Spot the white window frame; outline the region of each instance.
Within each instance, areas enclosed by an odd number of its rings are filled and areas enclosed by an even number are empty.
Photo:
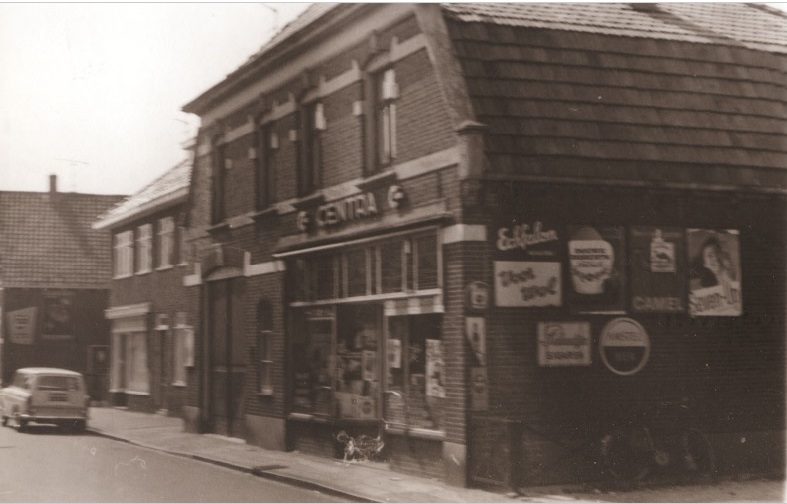
[[[118,233],[114,235],[114,278],[125,278],[133,275],[133,231],[129,230],[124,232]]]
[[[396,133],[396,106],[395,102],[398,97],[398,86],[396,82],[396,74],[393,68],[385,69],[378,81],[377,98],[376,108],[378,116],[376,126],[376,131],[378,146],[378,158],[377,162],[381,165],[387,165],[393,162],[397,156]]]
[[[152,225],[148,223],[142,225],[137,228],[137,238],[136,243],[137,257],[138,261],[136,273],[141,274],[149,273],[152,269]]]
[[[188,244],[186,238],[186,226],[177,226],[178,238],[178,265],[180,266],[187,265],[187,250]]]
[[[258,393],[262,395],[273,395],[274,388],[272,381],[272,375],[273,362],[272,355],[272,346],[273,332],[270,330],[261,330],[258,334],[257,346],[258,368]]]
[[[194,366],[194,331],[192,326],[180,324],[175,326],[174,338],[173,365],[174,369],[172,386],[187,386],[187,368]]]
[[[147,332],[132,332],[125,335],[126,351],[126,393],[145,395],[150,394],[150,375],[148,367],[148,357]]]
[[[170,216],[159,219],[158,224],[158,265],[157,269],[167,269],[174,266],[175,253],[175,226],[173,217]]]

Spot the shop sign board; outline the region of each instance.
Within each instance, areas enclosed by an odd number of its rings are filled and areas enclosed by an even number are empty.
[[[740,267],[739,236],[738,230],[687,229],[687,245],[691,270],[689,285],[689,311],[692,316],[738,316],[742,314],[741,275]]]
[[[625,286],[624,270],[625,258],[624,227],[615,227],[568,226],[568,250],[571,281],[570,295],[574,311],[581,313],[623,313],[625,300],[624,292]]]
[[[516,219],[506,219],[498,224],[495,236],[495,245],[498,252],[497,257],[503,259],[532,259],[536,258],[553,259],[559,256],[559,235],[557,230],[552,226],[547,225],[538,220],[526,222]]]
[[[631,263],[631,307],[634,312],[672,313],[685,311],[686,274],[683,230],[679,228],[644,226],[633,226],[630,231]]]
[[[489,407],[487,367],[474,367],[470,369],[471,397],[471,411],[487,411]]]
[[[562,306],[561,264],[556,262],[494,261],[495,285],[495,296],[496,306],[505,307],[531,307]]]
[[[348,223],[362,220],[379,215],[382,210],[376,194],[370,190],[324,203],[311,210],[300,210],[296,217],[296,225],[299,231],[304,232],[309,231],[313,224],[320,229],[336,228]],[[387,187],[385,191],[385,197],[381,199],[386,202],[389,209],[398,209],[407,196],[401,186],[394,184]]]
[[[608,369],[617,375],[633,375],[642,369],[647,362],[650,354],[650,342],[647,332],[637,321],[626,317],[619,317],[608,322],[602,331],[599,341],[599,347],[602,360]]]
[[[9,311],[7,315],[8,317],[10,342],[15,344],[32,345],[34,341],[35,326],[37,311],[37,307],[29,307],[22,309]]]
[[[543,322],[538,324],[538,365],[551,367],[568,366],[589,366],[591,362],[591,345],[590,324],[586,322]]]

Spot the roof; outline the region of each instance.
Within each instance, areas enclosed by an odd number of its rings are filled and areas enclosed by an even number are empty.
[[[39,367],[31,367],[27,368],[21,368],[16,371],[22,373],[39,375],[42,374],[54,374],[66,376],[73,376],[77,377],[82,376],[81,373],[75,372],[75,371],[57,368]]]
[[[192,161],[188,159],[176,165],[137,192],[129,196],[100,216],[93,226],[99,229],[104,229],[113,227],[151,212],[177,204],[187,200],[191,174]]]
[[[576,174],[574,161],[582,159],[585,172],[593,161],[599,173],[627,178],[683,177],[698,182],[743,176],[751,168],[783,171],[787,166],[787,137],[784,133],[784,119],[787,115],[787,17],[747,4],[690,3],[638,4],[637,8],[624,4],[522,4],[447,4],[443,6],[453,44],[463,70],[476,121],[487,125],[486,152],[490,163],[503,172],[537,175]]]
[[[441,5],[445,11],[461,22],[480,22],[509,26],[552,29],[621,36],[704,43],[740,45],[755,49],[787,53],[787,16],[780,12],[761,5],[738,3],[686,3],[682,2],[658,4],[573,3],[483,3],[467,4],[449,3]]]
[[[0,286],[13,287],[106,288],[111,277],[111,248],[109,235],[102,231],[93,230],[91,225],[98,215],[119,201],[124,196],[69,193],[47,193],[0,191]]]

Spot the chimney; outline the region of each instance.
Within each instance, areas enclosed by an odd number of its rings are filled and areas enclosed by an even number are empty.
[[[57,175],[55,174],[50,174],[49,179],[49,190],[50,194],[53,194],[57,192]]]

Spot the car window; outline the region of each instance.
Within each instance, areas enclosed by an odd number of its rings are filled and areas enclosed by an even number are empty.
[[[16,372],[13,382],[13,386],[26,389],[28,388],[28,375],[24,373]]]
[[[37,390],[63,390],[74,391],[78,390],[78,381],[76,377],[66,376],[45,376],[39,376],[37,386]]]

